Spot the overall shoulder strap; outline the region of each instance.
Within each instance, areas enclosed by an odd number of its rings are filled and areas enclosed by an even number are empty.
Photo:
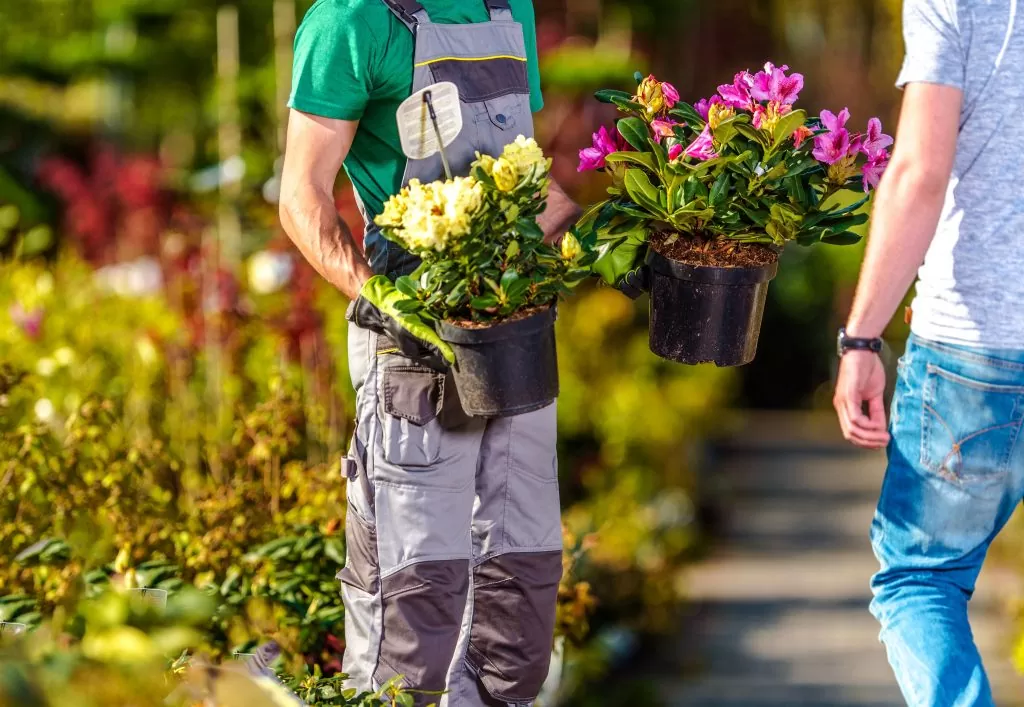
[[[488,9],[491,21],[511,21],[513,18],[509,0],[484,0]]]
[[[407,28],[414,32],[417,25],[422,24],[426,24],[430,22],[430,18],[426,10],[418,0],[382,0],[385,4]]]

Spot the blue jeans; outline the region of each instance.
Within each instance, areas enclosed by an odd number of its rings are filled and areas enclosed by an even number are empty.
[[[889,463],[871,533],[874,550],[882,568],[872,581],[874,600],[870,609],[882,626],[881,637],[907,703],[913,707],[973,707],[994,705],[991,689],[968,622],[967,606],[989,547],[1024,496],[1024,444],[1018,443],[1024,412],[1024,351],[971,349],[912,338],[901,361],[890,425],[892,440],[888,451]]]

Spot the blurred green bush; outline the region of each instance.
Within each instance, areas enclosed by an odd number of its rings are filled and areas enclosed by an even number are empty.
[[[289,356],[289,330],[274,323],[295,304],[284,292],[257,294],[238,280],[236,304],[196,323],[174,298],[174,278],[166,290],[131,297],[110,292],[106,278],[67,252],[50,265],[32,259],[0,262],[0,514],[0,618],[45,627],[50,617],[70,614],[76,602],[116,588],[147,587],[178,593],[194,586],[217,600],[202,633],[203,650],[220,659],[272,639],[297,660],[287,673],[298,681],[307,669],[329,678],[340,670],[344,610],[334,575],[344,562],[344,487],[336,464],[344,438],[330,428],[345,427],[351,395],[344,370],[345,304],[330,288],[318,289],[314,306],[321,345],[316,362]],[[589,286],[560,309],[559,338],[562,379],[560,456],[566,511],[565,573],[559,604],[559,633],[570,642],[570,674],[597,675],[610,658],[596,637],[613,630],[648,631],[663,627],[683,597],[678,576],[694,543],[690,457],[731,392],[732,373],[716,369],[686,369],[660,361],[647,351],[645,312],[615,291]],[[210,401],[211,331],[220,332],[220,389]],[[327,371],[331,379],[326,394],[315,384]],[[332,421],[329,409],[335,401],[342,409]],[[566,690],[585,689],[569,680]]]

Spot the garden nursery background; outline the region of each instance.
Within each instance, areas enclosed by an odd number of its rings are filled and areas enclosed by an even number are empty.
[[[344,485],[337,466],[352,431],[353,396],[345,363],[346,302],[299,259],[278,224],[276,203],[295,28],[309,0],[33,0],[0,4],[0,617],[9,633],[28,628],[0,646],[0,705],[142,705],[179,704],[256,705],[269,704],[228,665],[273,641],[282,653],[272,665],[282,681],[310,705],[413,704],[396,684],[376,696],[356,695],[339,680],[344,609],[335,575],[344,560]],[[704,698],[687,696],[713,668],[724,637],[708,630],[692,568],[706,566],[737,514],[757,513],[758,498],[733,503],[726,470],[744,447],[748,466],[788,445],[836,462],[837,473],[881,472],[882,458],[851,464],[830,446],[834,430],[812,411],[828,411],[835,333],[847,309],[863,248],[793,247],[783,255],[783,275],[772,284],[758,359],[743,369],[680,366],[658,359],[648,351],[646,298],[634,303],[611,289],[589,282],[559,310],[559,456],[566,546],[554,664],[545,705],[756,704],[724,699],[728,679]],[[902,56],[899,0],[547,0],[535,3],[546,108],[538,115],[538,140],[554,161],[554,177],[582,204],[603,199],[606,177],[577,171],[578,152],[616,111],[591,99],[595,88],[632,88],[636,70],[673,82],[685,97],[707,96],[741,69],[782,62],[807,76],[803,104],[811,114],[848,105],[857,124],[877,115],[894,128],[899,95],[892,85]],[[772,583],[783,569],[766,552],[753,571],[724,581],[747,587]],[[891,696],[858,702],[827,695],[814,702],[806,690],[776,704],[899,704]],[[337,209],[357,233],[362,225],[349,186],[341,180]],[[993,659],[1024,663],[1024,643],[1001,633]],[[1023,568],[1012,536],[997,559],[1008,577]],[[166,610],[126,592],[139,587],[168,590]],[[869,514],[855,536],[869,560],[853,581],[863,591],[872,567],[865,539]],[[1005,628],[1015,620],[1013,596],[995,607]],[[885,666],[874,635],[858,649]],[[896,323],[890,337],[897,350],[904,330]],[[732,676],[748,671],[739,652]],[[807,572],[828,572],[828,557]]]

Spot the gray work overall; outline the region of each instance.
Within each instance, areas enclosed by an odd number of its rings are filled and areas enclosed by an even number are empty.
[[[551,652],[558,584],[561,576],[561,534],[556,457],[556,407],[509,418],[468,418],[462,413],[450,378],[400,356],[384,337],[351,326],[349,336],[350,369],[357,394],[357,431],[344,466],[348,477],[347,564],[340,576],[346,611],[344,670],[357,688],[372,689],[400,674],[409,688],[436,694],[415,694],[416,705],[438,704],[451,707],[532,704],[546,676]],[[495,156],[519,135],[533,135],[523,28],[513,20],[507,0],[487,0],[490,22],[464,25],[436,25],[415,0],[383,0],[415,38],[414,91],[443,80],[459,86],[464,116],[464,130],[447,152],[454,173],[466,175],[477,151]],[[375,272],[393,277],[416,268],[415,259],[381,237],[366,213],[366,255]],[[444,177],[440,156],[408,163],[404,178],[427,182]]]

